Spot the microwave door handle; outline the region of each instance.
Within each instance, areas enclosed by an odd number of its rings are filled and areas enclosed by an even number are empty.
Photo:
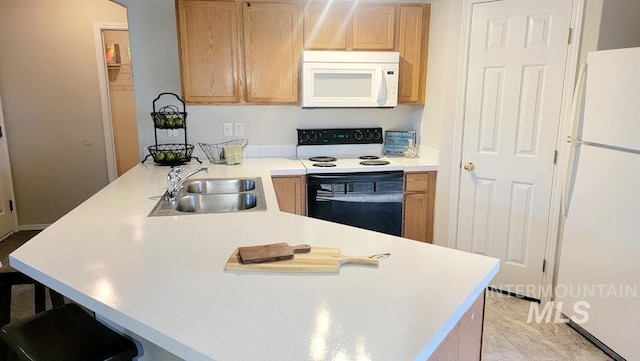
[[[383,106],[386,102],[387,95],[386,92],[386,84],[384,76],[385,71],[382,67],[380,70],[381,71],[380,76],[378,89],[379,89],[378,93],[378,97],[377,101],[378,105]]]

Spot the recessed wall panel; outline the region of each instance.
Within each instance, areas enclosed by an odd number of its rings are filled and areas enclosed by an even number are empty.
[[[511,188],[511,194],[509,214],[508,236],[505,261],[509,264],[526,265],[527,255],[527,246],[530,240],[531,231],[530,226],[532,223],[532,206],[533,192],[534,188],[533,184],[514,182]]]
[[[485,179],[477,178],[475,184],[473,217],[472,240],[472,252],[477,254],[488,255],[490,251],[490,247],[492,231],[492,218],[495,190],[495,179]]]
[[[550,29],[552,18],[552,14],[543,14],[539,15],[533,15],[528,17],[528,21],[526,33],[526,47],[541,46],[549,46],[549,41]]]
[[[486,50],[493,50],[502,49],[506,48],[509,25],[509,18],[503,18],[501,19],[490,19],[487,25]]]
[[[498,144],[499,130],[502,112],[504,93],[504,85],[505,67],[491,67],[484,69],[482,97],[481,104],[481,118],[479,124],[478,152],[483,153],[498,153]]]
[[[545,74],[546,66],[540,65],[523,66],[517,125],[517,133],[515,151],[515,155],[534,156],[538,148],[539,127],[540,127],[543,101],[542,97],[545,79]]]

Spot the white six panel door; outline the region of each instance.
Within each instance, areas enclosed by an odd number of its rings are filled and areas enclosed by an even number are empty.
[[[462,158],[457,244],[458,249],[495,257],[501,259],[501,271],[493,282],[493,287],[539,299],[554,167],[553,160],[559,121],[571,12],[572,0],[505,0],[473,5]]]

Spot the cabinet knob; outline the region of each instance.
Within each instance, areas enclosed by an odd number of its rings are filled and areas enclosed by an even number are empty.
[[[474,163],[470,162],[468,162],[464,164],[463,168],[467,171],[473,171],[475,170],[475,166]]]

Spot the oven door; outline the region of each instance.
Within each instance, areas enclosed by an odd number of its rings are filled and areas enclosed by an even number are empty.
[[[402,228],[403,172],[399,171],[387,172],[320,174],[307,176],[308,216],[334,222],[394,235],[401,236]]]

